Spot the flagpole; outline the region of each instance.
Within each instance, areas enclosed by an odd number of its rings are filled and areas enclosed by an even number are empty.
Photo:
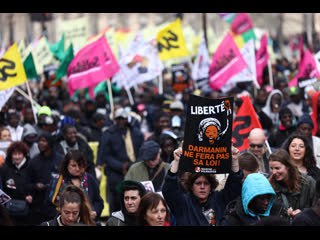
[[[268,61],[268,66],[269,80],[271,87],[274,87],[273,79],[272,72],[271,62],[269,58]]]
[[[163,93],[163,80],[162,73],[160,73],[158,80],[159,78],[159,94],[162,95]]]
[[[22,95],[29,100],[32,104],[36,105],[37,108],[41,108],[41,105],[40,105],[35,101],[31,98],[31,100],[29,97],[26,93],[17,86],[16,85],[16,90]]]
[[[107,79],[106,82],[107,80],[108,92],[109,96],[109,100],[110,104],[111,112],[113,112],[114,108],[113,98],[111,84],[110,80]]]
[[[27,79],[26,83],[28,94],[30,99],[32,99],[32,96],[30,88],[28,81]],[[31,105],[34,117],[35,122],[37,125],[37,117],[34,109],[34,105],[32,101],[31,104]]]
[[[134,104],[134,102],[130,89],[129,90],[126,86],[125,89],[127,93],[131,106],[135,105]]]

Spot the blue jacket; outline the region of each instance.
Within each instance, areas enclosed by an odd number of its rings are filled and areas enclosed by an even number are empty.
[[[200,203],[199,199],[192,193],[184,194],[178,182],[178,174],[174,174],[169,170],[166,176],[165,182],[163,186],[162,193],[171,211],[176,219],[177,226],[210,226],[209,220],[206,217],[207,213],[213,214],[217,223],[224,214],[225,208],[228,202],[240,195],[243,175],[242,170],[237,173],[231,172],[228,177],[227,181],[223,190],[219,191],[214,191],[210,193],[208,199],[206,203]]]
[[[247,176],[243,184],[242,188],[241,197],[240,196],[235,200],[229,203],[226,209],[226,214],[219,223],[220,226],[243,226],[254,225],[259,221],[261,217],[274,216],[279,216],[282,206],[278,205],[274,206],[274,201],[276,195],[271,185],[268,180],[263,174],[259,173],[252,173]],[[265,212],[260,214],[256,214],[249,209],[249,204],[257,195],[271,194],[272,197],[269,203],[268,208]]]
[[[242,191],[242,202],[245,214],[247,215],[256,216],[256,214],[252,213],[248,207],[251,200],[257,196],[259,195],[270,194],[273,196],[269,204],[268,208],[263,214],[259,214],[259,215],[264,216],[269,216],[270,212],[270,210],[275,199],[275,195],[276,195],[272,187],[267,178],[263,175],[259,173],[252,173],[247,176],[243,184]]]

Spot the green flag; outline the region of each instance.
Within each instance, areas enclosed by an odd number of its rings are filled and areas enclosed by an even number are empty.
[[[37,78],[37,73],[34,62],[33,57],[31,51],[25,60],[24,59],[23,65],[28,79]]]
[[[56,78],[51,84],[52,85],[54,85],[59,79],[67,74],[67,69],[74,57],[73,48],[72,42],[69,47],[65,53],[59,67],[55,72]]]
[[[64,56],[64,49],[65,37],[63,33],[61,40],[53,44],[48,43],[50,50],[53,54],[58,60],[62,61]]]
[[[256,38],[253,28],[243,33],[242,36],[245,42],[247,42],[251,39],[257,40],[256,39]]]

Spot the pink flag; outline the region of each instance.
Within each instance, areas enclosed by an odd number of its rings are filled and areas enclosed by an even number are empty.
[[[89,96],[94,97],[93,93],[93,89],[97,84],[110,78],[119,71],[119,66],[110,48],[104,35],[97,40],[87,45],[80,50],[74,58],[70,64],[67,70],[68,82],[68,87],[70,96],[72,97],[77,89],[89,88]]]
[[[302,62],[304,54],[304,48],[303,37],[301,34],[300,39],[300,62]]]
[[[268,62],[269,56],[267,48],[268,43],[267,34],[264,34],[262,38],[261,37],[260,47],[257,52],[256,55],[256,66],[257,80],[260,86],[262,86],[263,80],[263,71]]]
[[[234,75],[238,73],[244,69],[248,67],[246,62],[240,52],[230,33],[228,33],[218,47],[216,51],[213,56],[209,71],[209,75],[210,87],[214,90],[220,90],[223,85]]]
[[[238,13],[236,17],[233,20],[231,26],[231,31],[235,34],[241,34],[253,28],[253,24],[251,20],[249,15],[246,13]]]
[[[298,79],[301,78],[306,78],[310,77],[311,78],[316,77],[320,77],[320,74],[317,68],[316,62],[310,51],[309,52],[308,48],[304,54],[302,61],[300,61],[299,66],[299,70],[297,75],[290,81],[288,85],[289,87],[298,85]]]

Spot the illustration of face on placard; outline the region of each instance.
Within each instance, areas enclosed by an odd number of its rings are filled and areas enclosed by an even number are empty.
[[[200,122],[198,130],[198,139],[200,142],[204,141],[208,141],[210,145],[214,144],[215,142],[216,141],[220,139],[220,136],[224,135],[228,128],[229,122],[227,118],[227,124],[226,128],[222,131],[221,130],[221,124],[219,120],[215,118],[205,118]]]

